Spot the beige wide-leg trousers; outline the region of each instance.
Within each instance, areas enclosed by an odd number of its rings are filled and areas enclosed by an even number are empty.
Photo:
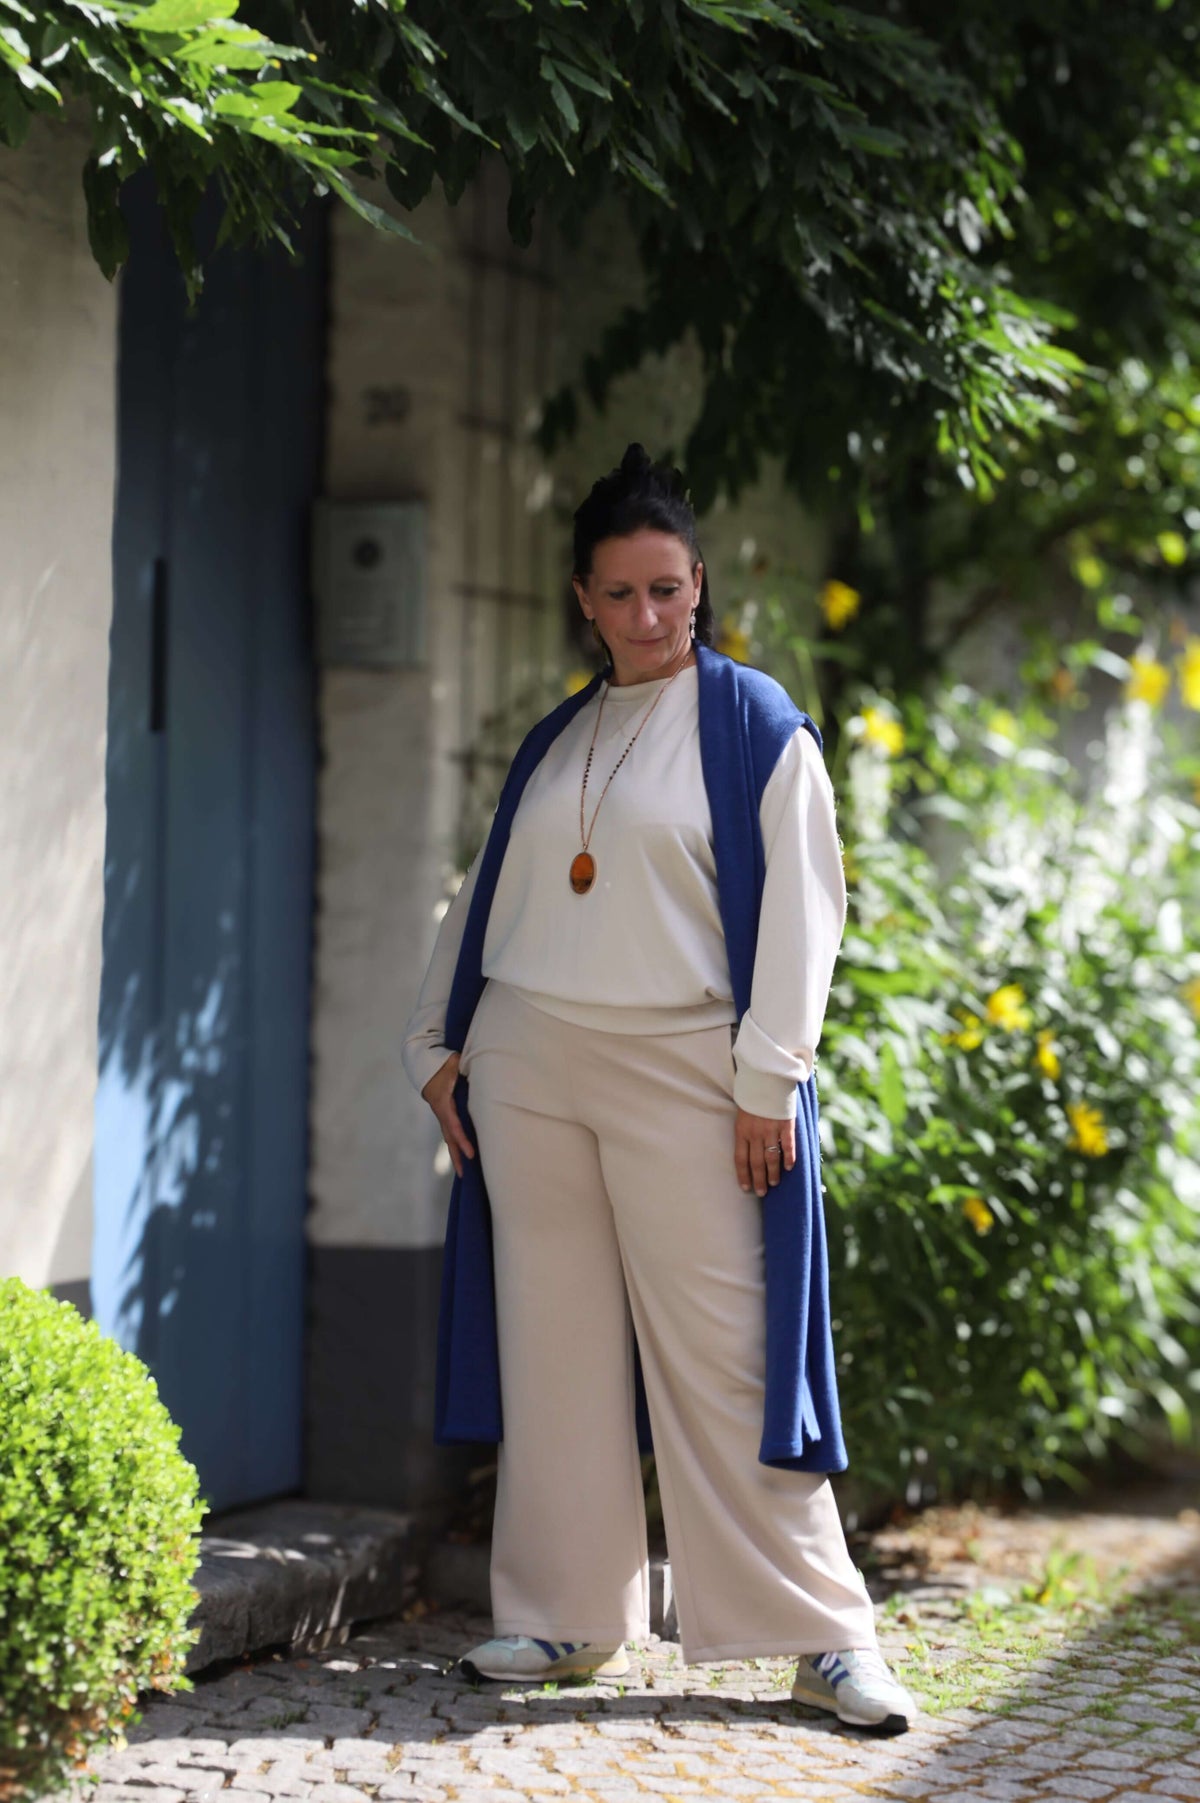
[[[491,1570],[495,1633],[614,1644],[649,1634],[647,1541],[635,1424],[632,1322],[640,1346],[685,1661],[694,1662],[876,1645],[873,1605],[847,1547],[828,1475],[774,1469],[759,1463],[765,1359],[761,1200],[740,1190],[733,1164],[733,1055],[728,1025],[657,1036],[600,1031],[551,1016],[509,986],[490,980],[472,1021],[461,1060],[493,1215],[503,1417]]]

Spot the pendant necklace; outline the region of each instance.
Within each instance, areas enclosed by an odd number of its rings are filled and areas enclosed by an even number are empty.
[[[610,684],[606,685],[597,713],[596,721],[582,779],[580,802],[580,830],[582,849],[572,860],[569,875],[571,890],[578,895],[586,894],[594,884],[596,876],[596,862],[588,847],[601,805],[613,779],[666,690],[685,666],[692,647],[690,641],[684,658],[656,695],[607,779],[595,808],[590,826],[584,831],[584,801],[601,717]]]

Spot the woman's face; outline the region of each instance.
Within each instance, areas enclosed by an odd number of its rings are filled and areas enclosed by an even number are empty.
[[[687,543],[672,533],[644,527],[628,535],[601,540],[594,548],[592,570],[587,579],[573,578],[573,586],[585,617],[594,621],[611,654],[617,685],[654,679],[672,672],[690,646],[691,613],[700,600],[703,566],[699,561],[692,570]]]

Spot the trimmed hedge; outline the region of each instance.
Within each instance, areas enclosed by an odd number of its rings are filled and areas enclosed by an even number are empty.
[[[32,1798],[62,1788],[86,1766],[90,1751],[119,1737],[142,1689],[191,1689],[182,1660],[197,1635],[187,1625],[198,1596],[190,1581],[198,1560],[202,1505],[195,1470],[177,1448],[180,1436],[146,1367],[66,1303],[13,1278],[0,1281],[0,1721],[0,1799]]]

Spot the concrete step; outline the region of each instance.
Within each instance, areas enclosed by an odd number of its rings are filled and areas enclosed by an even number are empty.
[[[190,1620],[202,1633],[185,1660],[187,1672],[277,1646],[309,1651],[345,1641],[354,1623],[399,1613],[415,1600],[420,1589],[421,1551],[416,1517],[388,1510],[291,1498],[210,1516],[202,1532],[200,1565],[192,1580],[201,1597]]]

